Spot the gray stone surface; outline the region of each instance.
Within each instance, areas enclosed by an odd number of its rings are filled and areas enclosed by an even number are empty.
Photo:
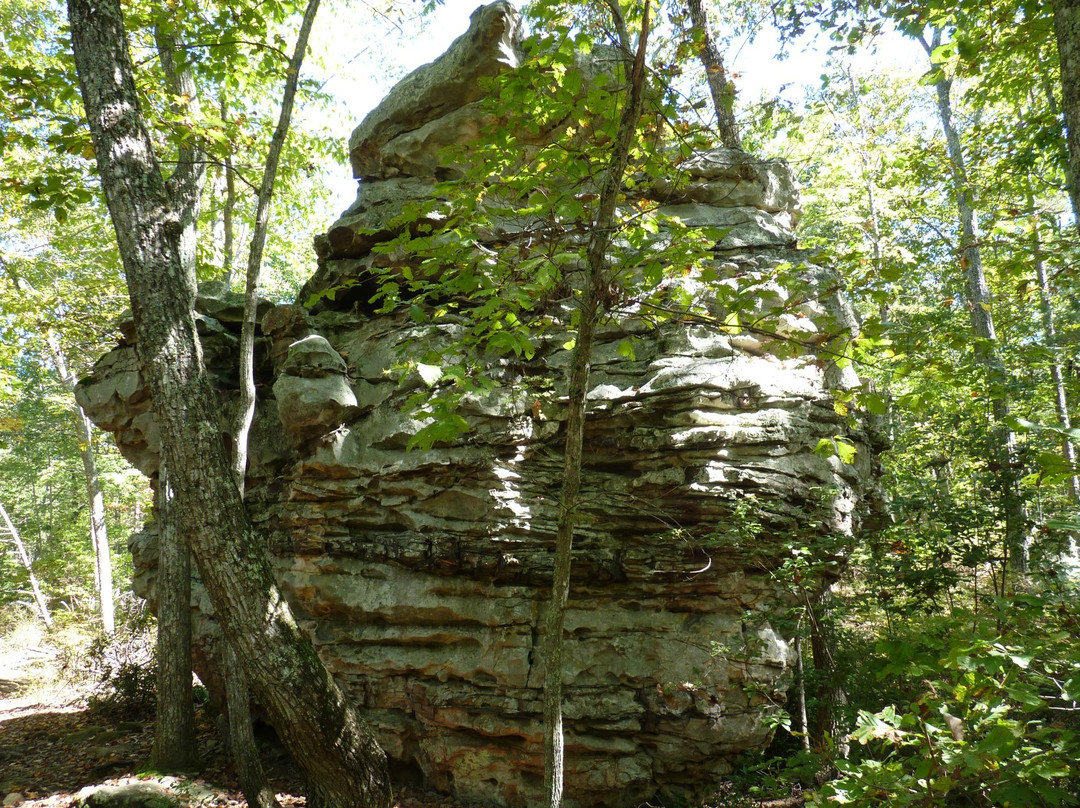
[[[356,413],[357,399],[346,379],[346,366],[344,361],[325,338],[314,334],[292,343],[281,367],[281,372],[273,386],[279,420],[293,443],[299,445],[309,440],[322,437],[339,428]]]
[[[146,781],[119,785],[102,785],[85,787],[78,792],[75,798],[75,804],[89,808],[169,808],[180,805],[180,798],[165,785],[157,781]]]
[[[759,160],[739,150],[719,148],[696,154],[681,164],[671,176],[652,180],[648,187],[648,196],[656,201],[675,203],[696,203],[721,206],[753,206],[772,213],[786,211],[793,214],[799,213],[800,205],[794,178],[788,165],[781,161]]]
[[[383,160],[383,153],[396,154],[410,149],[395,145],[392,141],[401,136],[415,141],[414,133],[446,115],[461,117],[460,110],[483,95],[482,79],[518,63],[521,32],[520,16],[508,2],[497,2],[477,9],[472,15],[469,30],[452,44],[448,51],[433,62],[416,70],[398,84],[381,104],[354,131],[349,140],[350,156],[354,177],[366,179],[386,179],[406,172],[392,160]]]

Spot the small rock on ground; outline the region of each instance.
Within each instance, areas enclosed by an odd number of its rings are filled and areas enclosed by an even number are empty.
[[[181,803],[176,795],[163,783],[154,781],[143,781],[119,785],[88,786],[80,790],[76,796],[76,805],[92,808],[171,808]]]

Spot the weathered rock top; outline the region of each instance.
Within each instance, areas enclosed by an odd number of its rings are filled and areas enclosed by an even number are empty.
[[[497,2],[479,8],[472,14],[468,31],[453,43],[447,51],[433,62],[417,69],[395,86],[388,95],[353,132],[349,141],[350,160],[354,176],[360,180],[385,179],[407,173],[404,168],[386,159],[386,154],[396,151],[391,142],[397,137],[412,134],[447,114],[465,107],[483,96],[481,79],[518,64],[522,32],[520,15],[508,2]]]

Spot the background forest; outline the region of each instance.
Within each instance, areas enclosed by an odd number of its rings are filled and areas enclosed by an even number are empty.
[[[866,385],[835,403],[838,413],[870,422],[882,441],[881,518],[850,547],[842,570],[816,568],[807,549],[793,542],[782,574],[793,589],[821,573],[836,580],[825,594],[809,593],[784,623],[803,657],[770,749],[748,759],[729,785],[728,802],[796,793],[819,805],[1059,805],[1080,803],[1080,480],[1073,423],[1080,394],[1080,248],[1069,166],[1080,158],[1066,136],[1066,118],[1080,103],[1060,63],[1080,54],[1080,11],[1073,2],[801,2],[797,0],[663,3],[648,56],[675,99],[681,126],[755,154],[789,160],[803,187],[799,245],[817,251],[816,263],[837,267],[861,318],[861,335],[842,348]],[[74,383],[114,342],[127,291],[76,83],[65,11],[47,0],[4,0],[0,13],[0,634],[39,619],[57,633],[75,628],[100,649],[140,620],[125,543],[151,509],[148,485],[85,418],[73,397]],[[198,277],[243,289],[260,188],[303,3],[269,2],[127,4],[128,28],[155,145],[167,156],[197,146],[205,155],[207,175],[199,213]],[[328,188],[344,155],[338,139],[363,115],[324,91],[332,74],[364,64],[392,84],[392,42],[414,31],[416,10],[394,6],[348,9],[331,4],[321,11],[297,95],[296,119],[282,150],[258,293],[276,300],[291,300],[315,264],[309,242],[335,212]],[[814,33],[824,42],[820,79],[796,93],[750,98],[724,66],[725,46],[775,35],[793,49]],[[318,26],[339,27],[346,18],[360,30],[386,29],[358,62],[327,52]],[[576,18],[575,32],[604,40],[603,9],[545,4],[533,9],[536,28]],[[908,40],[925,60],[905,67],[867,56]],[[197,108],[175,80],[189,70],[203,89]],[[170,35],[187,43],[175,64],[157,56]]]

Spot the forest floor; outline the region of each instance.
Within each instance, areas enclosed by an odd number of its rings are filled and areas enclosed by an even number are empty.
[[[247,805],[239,789],[229,756],[206,709],[196,712],[198,747],[203,766],[190,776],[166,777],[146,772],[155,730],[152,715],[89,707],[93,695],[92,686],[76,667],[80,660],[64,651],[64,645],[47,642],[40,631],[24,627],[0,639],[0,808],[68,808],[75,805],[79,791],[90,786],[127,784],[154,779],[175,795],[181,808],[242,808]],[[306,804],[301,776],[280,747],[267,741],[262,750],[267,773],[283,808],[300,808]],[[477,808],[438,794],[407,789],[399,791],[394,808]],[[761,802],[739,798],[728,787],[701,808],[792,808],[803,804],[799,798]]]

